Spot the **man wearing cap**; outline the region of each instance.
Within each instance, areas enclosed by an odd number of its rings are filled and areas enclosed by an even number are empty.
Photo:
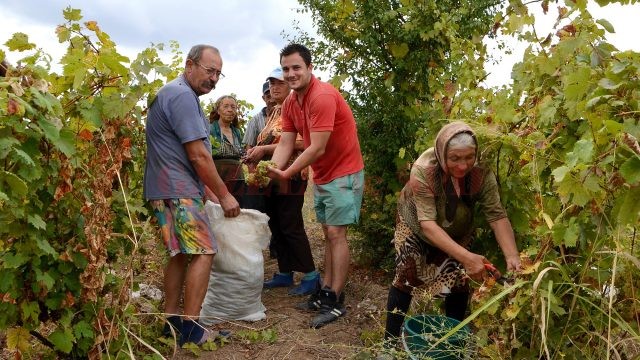
[[[356,123],[350,108],[338,90],[330,84],[318,80],[312,73],[313,66],[309,49],[299,44],[289,44],[279,54],[285,80],[293,91],[282,105],[282,137],[272,157],[278,168],[269,168],[269,176],[273,179],[287,179],[307,166],[312,167],[314,186],[314,206],[318,222],[322,224],[325,241],[324,274],[321,290],[311,296],[307,302],[299,304],[299,308],[318,311],[310,326],[317,329],[347,314],[344,304],[344,289],[349,269],[350,257],[347,239],[347,225],[357,223],[359,219],[364,183],[364,165],[357,135]],[[296,137],[301,134],[304,140],[304,150],[293,163],[287,166],[287,161],[295,147]]]
[[[293,272],[299,272],[303,274],[300,284],[289,291],[289,295],[308,295],[316,292],[319,287],[319,273],[316,271],[307,235],[305,231],[302,210],[304,195],[307,185],[307,169],[305,168],[294,174],[288,179],[271,182],[265,198],[267,214],[270,218],[269,225],[273,236],[272,240],[278,262],[279,272],[275,273],[272,279],[265,281],[264,288],[289,287],[294,283]],[[277,103],[268,119],[264,128],[257,137],[257,145],[247,151],[246,161],[256,164],[261,160],[269,160],[278,144],[282,133],[281,105],[290,93],[289,85],[284,81],[282,69],[277,67],[269,75],[267,79],[270,85],[271,97]],[[295,143],[289,162],[293,162],[301,152],[303,148],[303,142],[301,136]]]
[[[262,90],[262,98],[266,105],[260,112],[251,118],[247,124],[243,140],[246,150],[253,148],[256,144],[257,138],[259,134],[265,126],[266,120],[272,112],[275,105],[276,105],[275,101],[271,98],[269,86],[269,82],[268,80],[263,83]],[[243,200],[243,207],[249,209],[254,209],[266,213],[265,193],[265,189],[260,188],[253,186],[249,186]],[[276,258],[277,254],[273,244],[273,240],[269,243],[270,258]]]
[[[262,98],[266,105],[266,106],[262,108],[260,112],[251,118],[247,124],[245,133],[243,138],[243,142],[247,149],[255,146],[257,137],[260,132],[265,126],[266,120],[276,103],[271,98],[269,87],[269,81],[264,81],[262,88]]]

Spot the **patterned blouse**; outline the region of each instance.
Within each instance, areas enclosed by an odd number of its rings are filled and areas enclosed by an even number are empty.
[[[257,141],[257,145],[267,145],[279,143],[281,137],[282,131],[281,105],[276,105],[273,110],[266,123],[265,126],[258,136]],[[300,177],[304,180],[308,179],[308,166],[300,172]],[[301,151],[294,151],[294,152],[289,161],[290,166],[301,153]],[[301,141],[302,139],[301,135],[297,133],[297,141]],[[262,160],[268,160],[267,158]]]
[[[464,243],[473,235],[473,209],[477,204],[489,223],[508,216],[501,203],[496,178],[491,171],[476,164],[465,178],[459,179],[460,197],[456,192],[452,183],[452,179],[446,177],[435,159],[433,147],[424,153],[412,168],[410,181],[403,188],[398,201],[398,212],[405,220],[414,234],[429,243],[421,230],[420,221],[430,220],[434,221],[457,242]]]
[[[218,121],[214,121],[211,125],[210,130],[210,134],[213,138],[211,142],[212,144],[212,153],[214,159],[235,159],[239,160],[245,153],[244,148],[242,145],[242,139],[240,131],[238,128],[232,126],[231,128],[233,135],[232,143],[221,131]]]

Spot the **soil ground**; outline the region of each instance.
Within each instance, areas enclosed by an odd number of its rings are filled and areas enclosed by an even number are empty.
[[[390,279],[383,273],[374,269],[366,269],[355,266],[352,261],[348,282],[345,291],[346,316],[320,329],[310,329],[309,324],[314,314],[295,309],[295,304],[304,301],[306,297],[289,296],[286,288],[267,289],[262,291],[262,301],[266,308],[267,319],[256,322],[230,322],[216,325],[210,328],[216,330],[224,329],[236,333],[247,330],[260,331],[267,329],[273,329],[277,335],[275,342],[261,341],[252,342],[232,336],[229,343],[214,351],[202,351],[200,358],[207,359],[345,359],[357,357],[372,358],[367,353],[371,351],[371,340],[378,341],[383,333],[383,325],[382,320]],[[309,186],[303,211],[306,229],[310,242],[315,263],[319,270],[323,273],[324,240],[321,227],[315,220],[311,187]],[[268,251],[265,251],[265,278],[270,278],[277,269],[277,261],[269,258]],[[181,349],[175,355],[174,359],[193,359],[194,355],[187,350]],[[349,239],[353,236],[354,231],[350,230]],[[299,280],[300,274],[296,274],[296,284]]]

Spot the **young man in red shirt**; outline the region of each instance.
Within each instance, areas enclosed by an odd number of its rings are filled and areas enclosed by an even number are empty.
[[[280,60],[285,80],[293,91],[282,104],[282,135],[272,159],[277,165],[278,169],[270,168],[270,177],[277,179],[287,179],[307,166],[312,167],[314,186],[314,205],[318,222],[322,224],[325,240],[325,272],[321,289],[310,297],[307,302],[300,304],[301,308],[320,311],[311,322],[311,327],[318,328],[327,324],[346,314],[343,291],[348,273],[350,258],[347,240],[347,225],[358,223],[364,183],[364,166],[357,135],[356,124],[351,110],[339,91],[329,84],[318,80],[312,73],[311,53],[305,46],[291,43],[280,52]],[[304,151],[288,168],[284,168],[294,148],[297,133],[302,135],[304,142]]]

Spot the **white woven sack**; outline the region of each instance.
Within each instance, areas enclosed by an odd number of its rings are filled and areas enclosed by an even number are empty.
[[[255,321],[264,319],[266,309],[260,300],[263,286],[264,262],[262,251],[267,248],[271,235],[268,225],[269,216],[257,210],[243,209],[238,217],[226,218],[220,205],[207,201],[205,209],[212,225],[213,232],[218,246],[218,252],[214,257],[207,293],[200,314],[200,322],[207,326],[227,320],[236,320]]]

